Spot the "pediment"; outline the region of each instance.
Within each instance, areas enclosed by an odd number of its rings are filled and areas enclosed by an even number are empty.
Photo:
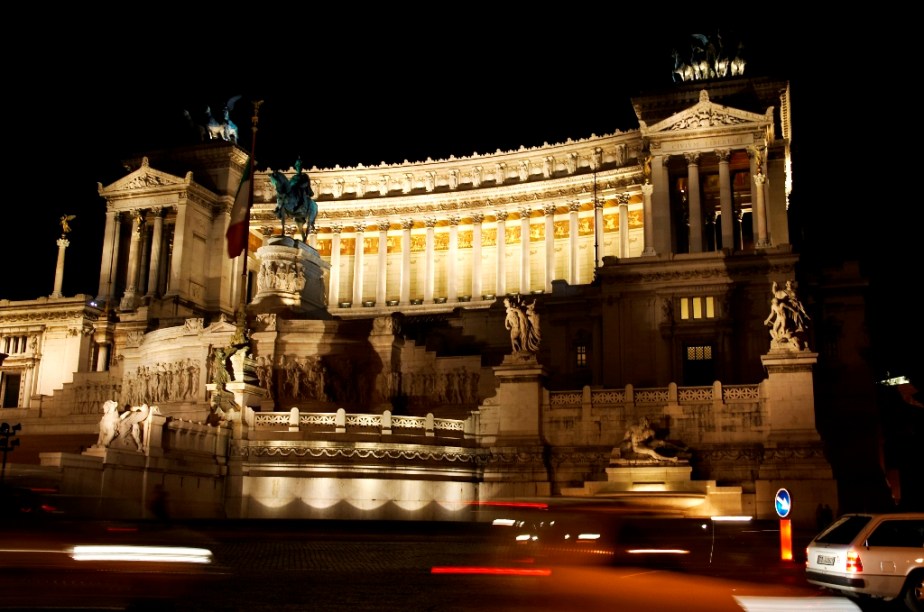
[[[201,336],[223,336],[230,333],[232,334],[236,332],[237,328],[235,324],[222,318],[221,319],[213,323],[201,331]]]
[[[773,107],[768,108],[764,115],[717,104],[709,100],[708,91],[702,90],[697,104],[650,126],[642,126],[642,133],[646,136],[657,134],[664,136],[674,133],[682,133],[713,131],[732,128],[737,130],[744,128],[765,129],[773,124]]]
[[[187,173],[186,177],[180,177],[152,168],[147,157],[144,157],[140,167],[122,178],[105,187],[100,185],[99,192],[101,196],[110,196],[120,193],[148,190],[156,190],[160,188],[171,188],[192,184],[192,173]]]

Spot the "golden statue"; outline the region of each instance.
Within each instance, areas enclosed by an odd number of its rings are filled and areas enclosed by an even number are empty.
[[[76,218],[76,215],[62,215],[60,219],[60,224],[62,228],[62,234],[65,235],[71,231],[71,226],[70,228],[69,222]]]

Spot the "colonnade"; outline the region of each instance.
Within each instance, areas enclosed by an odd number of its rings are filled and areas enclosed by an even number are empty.
[[[511,212],[502,209],[494,213],[494,228],[496,235],[493,247],[484,243],[485,213],[473,213],[470,218],[471,244],[462,249],[459,242],[462,219],[456,214],[440,219],[429,217],[424,220],[424,248],[420,257],[412,258],[412,232],[416,220],[408,218],[401,221],[400,257],[388,258],[388,233],[391,225],[386,219],[373,224],[361,222],[354,225],[356,247],[351,259],[343,253],[342,240],[344,226],[339,224],[313,229],[309,237],[309,247],[318,248],[319,234],[330,240],[328,301],[334,307],[348,304],[353,307],[364,305],[389,306],[477,300],[505,294],[512,290],[522,293],[551,292],[552,280],[562,277],[573,285],[589,281],[586,270],[602,264],[604,232],[604,201],[601,197],[594,205],[593,238],[579,235],[582,203],[572,202],[567,205],[567,238],[555,239],[555,215],[558,209],[554,204],[544,205],[544,238],[540,241],[531,240],[531,208],[518,208],[520,240],[518,244],[506,242]],[[612,232],[619,233],[615,254],[620,257],[629,257],[629,193],[617,195],[619,224]],[[369,260],[373,253],[364,251],[363,242],[373,225],[377,230],[378,245],[375,254],[375,282],[372,288],[366,278],[370,271]],[[437,227],[441,220],[446,223],[445,250],[441,266],[437,260]],[[490,255],[486,249],[494,249],[494,285],[486,286],[482,267]],[[544,251],[543,276],[540,283],[531,264],[532,249]],[[388,265],[400,265],[398,288],[388,286]],[[416,295],[412,295],[412,280],[419,271],[411,263],[414,258],[423,269]],[[517,283],[516,287],[508,287],[508,266],[516,266],[512,278]],[[561,256],[567,257],[564,274],[555,271]],[[437,278],[445,282],[443,295],[436,295]],[[587,261],[581,261],[582,246],[594,254]],[[469,276],[464,287],[461,280]]]
[[[378,307],[477,299],[514,292],[551,291],[552,279],[562,278],[573,285],[591,282],[593,270],[602,265],[607,253],[624,259],[634,256],[651,256],[671,252],[671,225],[669,161],[678,153],[653,155],[643,184],[622,192],[610,192],[603,198],[595,190],[592,200],[540,205],[544,220],[544,240],[530,240],[534,207],[520,205],[494,211],[494,286],[485,286],[484,264],[491,259],[484,243],[486,213],[470,213],[471,245],[460,247],[460,231],[463,221],[456,213],[423,218],[424,249],[420,257],[412,256],[412,230],[420,225],[420,216],[400,220],[400,258],[389,256],[388,237],[393,221],[358,219],[351,223],[357,245],[352,257],[341,252],[344,226],[340,221],[325,227],[312,229],[308,243],[317,249],[319,231],[330,241],[328,303],[335,306],[346,301],[357,307],[373,301]],[[107,212],[97,301],[119,304],[120,310],[132,310],[144,301],[171,294],[191,273],[182,264],[183,237],[188,223],[186,201],[172,207],[174,223],[169,242],[165,233],[165,208],[155,206],[120,212],[112,209]],[[729,164],[731,149],[683,152],[687,165],[690,219],[702,218],[699,165],[702,154],[714,154],[718,160],[720,213],[725,220],[735,217]],[[752,179],[752,204],[756,248],[769,247],[766,205],[768,182],[762,168],[760,151],[748,149]],[[629,211],[631,198],[641,196],[643,248],[630,249]],[[131,214],[131,233],[124,279],[115,279],[119,266],[122,214]],[[702,224],[690,223],[689,252],[702,252],[705,244]],[[734,223],[722,223],[722,245],[734,245]],[[507,243],[509,221],[519,220],[520,243]],[[376,253],[364,253],[363,241],[377,231],[378,248]],[[445,251],[437,257],[437,227],[446,224]],[[545,253],[542,267],[531,265],[531,250]],[[605,254],[604,241],[618,235],[617,246]],[[618,213],[618,226],[607,227],[606,214]],[[446,289],[436,296],[437,279]],[[388,284],[399,277],[397,290]],[[395,265],[401,266],[397,273],[387,273]],[[556,215],[558,221],[560,238],[556,239]],[[119,287],[125,287],[122,296],[115,295]],[[541,269],[543,279],[532,278]],[[348,287],[340,281],[350,278]],[[374,283],[366,277],[372,272]]]

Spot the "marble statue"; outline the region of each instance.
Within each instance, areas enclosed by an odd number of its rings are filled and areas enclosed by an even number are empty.
[[[274,212],[281,222],[284,234],[286,218],[291,217],[295,219],[302,234],[302,241],[307,243],[307,235],[313,226],[318,213],[317,203],[313,198],[314,193],[310,185],[309,176],[302,171],[302,162],[300,157],[295,163],[296,174],[289,178],[279,171],[273,171],[270,175],[270,179],[276,190],[277,196],[277,204]]]
[[[788,279],[782,289],[776,281],[772,282],[771,291],[770,313],[763,323],[770,328],[770,336],[774,345],[788,345],[792,348],[799,349],[799,341],[795,334],[804,332],[810,319],[803,305],[797,295],[792,281]]]
[[[683,453],[687,451],[686,447],[674,444],[659,438],[647,417],[643,416],[637,424],[629,426],[619,447],[619,458],[626,460],[652,460],[660,462],[676,463],[684,459]]]
[[[109,447],[121,439],[125,444],[132,443],[138,451],[143,450],[142,435],[142,425],[150,416],[159,412],[158,408],[144,403],[139,406],[132,406],[121,412],[117,402],[113,400],[107,400],[103,407],[104,413],[99,426],[100,431],[96,446]]]
[[[505,327],[509,332],[513,353],[528,352],[534,353],[538,351],[540,341],[539,316],[535,309],[535,300],[528,304],[521,302],[518,296],[511,296],[504,299],[504,303],[506,310]]]

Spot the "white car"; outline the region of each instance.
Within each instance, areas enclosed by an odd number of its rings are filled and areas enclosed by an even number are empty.
[[[861,514],[855,513],[843,515],[813,539],[806,548],[806,579],[810,583],[856,599],[868,597],[886,600],[901,599],[912,612],[924,612],[924,513]]]

